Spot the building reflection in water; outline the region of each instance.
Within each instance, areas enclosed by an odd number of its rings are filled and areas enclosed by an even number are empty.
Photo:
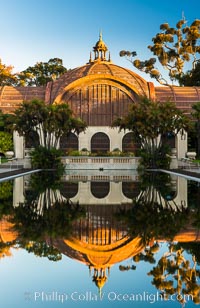
[[[106,171],[93,173],[92,171],[85,176],[85,172],[73,173],[66,174],[63,178],[59,189],[50,191],[50,202],[48,206],[40,200],[47,200],[38,196],[39,207],[38,215],[43,215],[44,209],[49,207],[54,204],[56,199],[61,201],[70,199],[73,204],[78,203],[84,208],[85,216],[77,219],[72,222],[72,228],[68,238],[46,236],[45,241],[48,245],[52,245],[60,252],[75,260],[82,262],[88,266],[92,279],[100,291],[107,280],[112,266],[127,259],[138,255],[145,250],[147,243],[149,248],[155,246],[155,242],[165,241],[165,238],[157,238],[153,237],[148,243],[143,242],[140,234],[133,237],[126,219],[119,220],[121,210],[123,213],[132,212],[133,204],[140,201],[149,202],[153,202],[159,205],[159,212],[161,208],[176,212],[181,212],[187,210],[188,206],[187,185],[187,180],[182,177],[170,177],[170,181],[163,190],[164,182],[160,187],[160,191],[151,184],[142,187],[140,178],[135,171],[125,172],[121,172],[120,175],[113,172],[106,173]],[[30,177],[26,176],[15,179],[13,189],[13,207],[17,208],[20,204],[25,202],[27,192],[30,188]],[[200,235],[197,229],[190,224],[184,225],[173,238],[171,242],[187,242],[200,241]],[[13,225],[9,219],[9,215],[5,216],[1,220],[0,226],[1,242],[15,243],[17,238],[19,242],[19,234],[13,230]],[[3,253],[9,255],[8,249]]]

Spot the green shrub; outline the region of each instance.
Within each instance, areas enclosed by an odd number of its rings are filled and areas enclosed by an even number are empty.
[[[44,147],[40,146],[32,150],[31,155],[32,167],[45,170],[46,169],[50,170],[54,169],[59,170],[61,171],[64,170],[64,167],[61,161],[62,151],[59,150],[54,148],[48,149]]]
[[[6,151],[13,150],[13,138],[11,134],[6,132],[0,132],[0,152],[5,153]]]

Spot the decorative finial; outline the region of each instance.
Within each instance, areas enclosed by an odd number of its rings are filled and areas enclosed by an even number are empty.
[[[99,36],[99,40],[102,41],[102,30],[100,30]]]

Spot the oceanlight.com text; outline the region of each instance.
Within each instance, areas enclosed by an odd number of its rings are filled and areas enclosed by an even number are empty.
[[[62,292],[54,291],[50,292],[42,291],[36,291],[34,292],[25,292],[24,295],[26,301],[45,302],[58,302],[62,303],[71,301],[76,302],[85,302],[83,301],[90,302],[98,301],[121,302],[126,302],[130,301],[135,302],[147,302],[151,304],[161,301],[173,301],[185,302],[192,301],[193,299],[192,295],[188,294],[181,295],[175,294],[167,296],[161,296],[159,292],[154,293],[146,292],[136,293],[132,292],[128,293],[120,293],[115,291],[111,291],[107,293],[103,291],[101,295],[95,293],[91,291],[80,292],[78,291],[74,291],[70,293],[66,292]]]

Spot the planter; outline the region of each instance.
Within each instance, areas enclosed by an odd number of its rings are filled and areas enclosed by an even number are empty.
[[[14,152],[12,151],[9,151],[5,152],[6,159],[7,157],[9,159],[14,157]]]

